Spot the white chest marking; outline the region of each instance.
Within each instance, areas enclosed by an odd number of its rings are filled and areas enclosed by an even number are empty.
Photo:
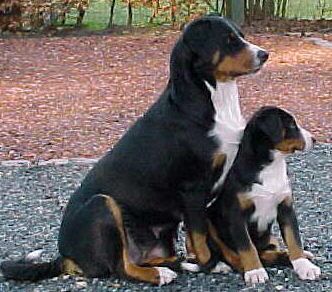
[[[214,189],[223,183],[228,172],[235,159],[240,141],[241,140],[246,123],[241,113],[238,89],[236,81],[229,81],[225,82],[217,82],[215,89],[206,82],[206,85],[211,93],[211,98],[215,111],[215,123],[213,128],[209,133],[209,135],[215,137],[219,144],[220,145],[219,152],[226,154],[226,161],[224,166],[223,173],[219,180],[214,184]]]
[[[281,153],[278,151],[274,151],[273,155],[274,157],[273,162],[262,170],[259,176],[259,180],[262,184],[254,183],[251,191],[246,195],[255,203],[255,211],[252,215],[251,220],[253,222],[257,222],[257,227],[259,232],[265,231],[269,223],[273,222],[276,218],[278,205],[286,198],[292,196],[291,188],[287,174],[286,155]]]

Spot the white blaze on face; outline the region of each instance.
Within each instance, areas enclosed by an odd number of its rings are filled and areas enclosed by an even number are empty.
[[[305,142],[305,149],[303,150],[308,150],[312,149],[313,145],[313,143],[312,134],[306,130],[301,127],[299,127],[301,133]]]
[[[261,60],[259,59],[258,54],[259,51],[263,51],[265,52],[266,50],[243,39],[241,40],[247,45],[249,50],[251,53],[253,57],[254,62],[253,67],[255,68],[259,68],[262,64],[261,65]]]

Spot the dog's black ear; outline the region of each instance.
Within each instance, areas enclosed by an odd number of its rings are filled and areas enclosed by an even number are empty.
[[[279,143],[283,140],[284,136],[283,129],[283,125],[280,116],[275,112],[270,111],[266,111],[262,116],[257,119],[256,124],[256,125],[265,136],[267,136],[270,141],[275,145]]]
[[[203,18],[193,22],[186,27],[183,34],[183,41],[185,45],[189,48],[191,52],[197,56],[205,61],[210,61],[213,55],[218,49],[215,45],[215,42],[209,41],[211,33],[212,24],[208,17]]]

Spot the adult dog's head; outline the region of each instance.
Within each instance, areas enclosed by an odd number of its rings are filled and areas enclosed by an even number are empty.
[[[237,26],[224,18],[216,16],[207,16],[191,22],[185,29],[178,43],[181,48],[179,53],[179,48],[172,53],[177,55],[175,57],[183,58],[189,61],[195,73],[208,80],[215,79],[213,80],[226,81],[242,75],[258,72],[268,58],[268,52],[246,41]]]

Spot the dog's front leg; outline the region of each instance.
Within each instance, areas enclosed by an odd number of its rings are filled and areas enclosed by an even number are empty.
[[[202,270],[210,270],[214,265],[214,263],[211,263],[211,253],[208,246],[207,235],[208,229],[207,224],[206,205],[205,198],[205,194],[197,190],[189,193],[183,194],[183,199],[185,210],[185,216],[184,220],[190,240],[192,249],[195,255],[198,262],[201,266]]]
[[[240,258],[244,271],[244,278],[246,283],[249,284],[263,283],[268,280],[268,275],[261,262],[256,248],[253,243],[250,237],[248,230],[246,221],[244,215],[242,211],[239,207],[234,207],[232,213],[234,213],[234,216],[230,225],[230,232]]]
[[[319,267],[313,264],[309,261],[307,257],[308,253],[303,250],[296,216],[291,198],[286,198],[278,207],[278,212],[277,219],[284,241],[288,248],[290,260],[295,271],[298,275],[300,279],[305,280],[314,280],[320,277],[321,272]]]

